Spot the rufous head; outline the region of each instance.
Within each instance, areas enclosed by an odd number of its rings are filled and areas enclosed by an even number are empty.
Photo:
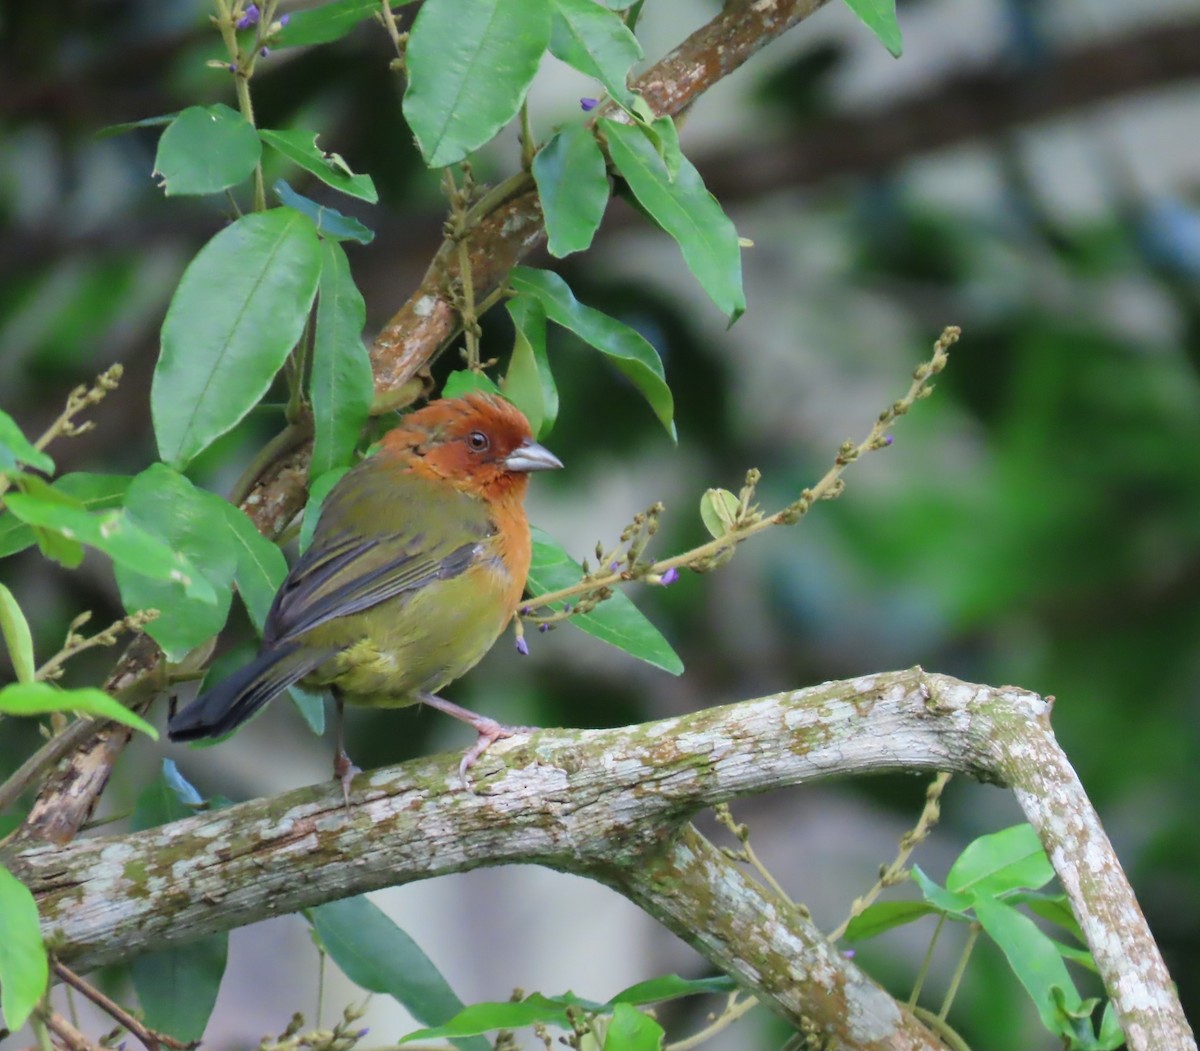
[[[382,438],[381,452],[402,457],[412,471],[447,481],[456,488],[493,500],[524,496],[529,472],[562,468],[560,460],[534,440],[528,419],[513,404],[499,397],[476,391],[459,398],[437,400],[405,416],[401,424]]]

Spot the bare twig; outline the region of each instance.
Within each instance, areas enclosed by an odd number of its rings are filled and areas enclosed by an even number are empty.
[[[63,981],[79,992],[126,1029],[150,1051],[160,1051],[162,1045],[177,1051],[186,1051],[197,1046],[198,1042],[184,1043],[166,1034],[160,1033],[147,1027],[118,1004],[56,959],[53,964],[54,973]]]

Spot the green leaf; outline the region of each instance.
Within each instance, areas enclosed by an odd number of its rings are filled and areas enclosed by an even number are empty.
[[[705,187],[696,169],[685,157],[680,156],[677,176],[673,180],[663,159],[641,129],[609,119],[602,119],[598,122],[605,134],[611,159],[639,202],[653,218],[679,245],[687,265],[714,303],[733,322],[745,311],[745,300],[742,285],[741,251],[735,226]]]
[[[606,1028],[603,1051],[661,1051],[665,1034],[660,1024],[646,1014],[625,1002],[616,1005]]]
[[[399,1044],[419,1039],[451,1038],[474,1036],[498,1029],[518,1029],[538,1022],[569,1029],[568,1007],[603,1010],[602,1005],[596,1005],[580,999],[569,993],[554,998],[535,993],[520,1001],[482,1002],[467,1006],[444,1024],[411,1033],[400,1039]]]
[[[507,307],[514,324],[514,347],[507,372],[502,383],[503,394],[526,415],[536,438],[543,438],[553,426],[558,410],[558,395],[546,352],[546,316],[539,302],[531,299],[519,298],[508,302]]]
[[[347,170],[339,156],[324,153],[317,145],[317,133],[306,130],[279,130],[261,129],[258,133],[262,141],[274,149],[291,162],[334,189],[372,204],[378,202],[378,193],[370,176],[355,174]],[[374,3],[374,9],[379,10],[379,3]]]
[[[254,128],[240,113],[223,104],[218,103],[210,106],[193,106],[182,111],[162,133],[156,154],[154,174],[163,178],[162,188],[167,196],[200,195],[215,193],[236,185],[250,176],[261,158],[261,145]]]
[[[415,942],[385,914],[364,897],[360,896],[332,902],[309,910],[307,914],[327,953],[349,979],[368,991],[392,996],[420,1022],[429,1025],[441,1025],[463,1010],[463,1005],[432,962]],[[464,1051],[488,1051],[488,1042],[476,1039],[455,1041]]]
[[[349,468],[338,468],[324,474],[310,484],[309,497],[305,508],[298,540],[299,549],[302,554],[310,544],[318,522],[323,503],[328,494]]]
[[[52,483],[50,489],[68,496],[71,504],[91,511],[120,506],[131,476],[95,474],[79,472],[61,476]],[[14,516],[7,514],[0,516],[0,558],[26,549],[36,541],[33,530]]]
[[[36,666],[32,638],[27,620],[19,604],[9,589],[0,583],[0,632],[3,636],[17,680],[22,683],[34,681]]]
[[[152,1028],[188,1042],[200,1040],[213,1010],[226,965],[229,935],[223,931],[135,958],[130,965],[132,980],[144,1013],[144,1021]],[[186,800],[202,801],[195,789],[181,777],[170,760],[164,760],[162,773],[139,796],[131,821],[132,831],[141,831],[191,816],[196,811]]]
[[[642,1005],[691,995],[708,994],[726,994],[738,988],[730,977],[722,975],[699,979],[684,979],[673,973],[640,982],[628,987],[610,999],[609,1005],[623,1004]]]
[[[288,24],[275,35],[272,42],[278,48],[319,44],[333,42],[347,35],[361,22],[380,12],[380,0],[333,0],[312,8],[291,13]],[[391,7],[395,9],[413,0],[393,0]]]
[[[457,370],[448,376],[443,386],[441,397],[445,399],[461,397],[473,391],[481,391],[492,394],[501,394],[500,390],[492,380],[484,373],[467,370]]]
[[[338,241],[350,240],[360,244],[369,244],[375,237],[374,232],[358,220],[334,209],[322,205],[294,191],[284,180],[280,179],[273,185],[273,191],[282,203],[306,215],[313,223],[318,233],[322,238]]]
[[[29,441],[11,416],[0,409],[0,472],[11,472],[19,470],[20,465],[24,464],[46,473],[52,473],[54,469],[54,462],[48,455],[38,449]]]
[[[90,687],[64,690],[43,682],[11,684],[0,690],[0,713],[19,716],[32,716],[59,711],[72,712],[120,723],[141,731],[155,741],[159,735],[155,728],[115,699],[98,689]]]
[[[41,934],[36,905],[31,892],[4,867],[0,865],[0,928],[5,934],[0,940],[0,1007],[6,1027],[13,1032],[20,1030],[46,991],[49,978],[48,960]]]
[[[890,901],[873,903],[851,920],[846,929],[845,938],[848,942],[864,941],[892,929],[912,922],[936,911],[935,907],[927,901]]]
[[[239,508],[221,500],[221,508],[227,527],[232,535],[232,546],[236,554],[236,566],[233,578],[250,618],[260,635],[275,595],[287,574],[287,564],[282,552],[277,545],[262,535],[247,516]]]
[[[304,329],[320,275],[320,243],[311,221],[291,208],[278,208],[242,217],[211,239],[187,267],[167,311],[162,330],[162,348],[151,388],[152,415],[162,458],[179,468],[242,420],[263,396]]]
[[[616,591],[613,596],[587,613],[570,617],[568,622],[583,631],[671,674],[678,675],[683,672],[683,663],[663,636],[622,591]],[[528,591],[534,596],[578,584],[583,574],[581,565],[573,560],[557,542],[542,530],[534,528],[532,562],[527,581]],[[557,610],[562,608],[563,602],[554,602],[550,608]]]
[[[634,94],[627,88],[627,76],[632,65],[644,57],[642,48],[622,17],[590,0],[555,0],[549,47],[553,55],[585,75],[600,81],[613,99],[627,108],[633,104]]]
[[[727,490],[720,488],[710,488],[705,492],[700,504],[700,512],[703,523],[713,537],[718,539],[724,536],[734,528],[740,503],[739,497]]]
[[[217,602],[216,593],[203,575],[182,552],[176,551],[162,540],[143,529],[122,510],[91,512],[67,505],[46,501],[44,493],[6,494],[6,502],[12,513],[27,524],[57,533],[106,553],[117,566],[123,566],[152,579],[181,583],[187,597],[210,603]]]
[[[548,238],[548,249],[553,256],[562,257],[588,248],[604,215],[609,196],[609,183],[605,159],[591,129],[582,123],[571,123],[559,130],[536,154],[532,168],[542,207]],[[603,13],[591,0],[582,0],[587,6]]]
[[[518,266],[510,274],[510,285],[516,292],[537,299],[542,305],[548,318],[571,331],[582,340],[606,355],[643,395],[672,438],[676,440],[673,398],[665,380],[662,363],[654,347],[634,329],[611,317],[578,302],[564,280],[553,272]]]
[[[162,759],[162,778],[164,783],[174,794],[176,798],[186,809],[186,815],[192,813],[204,804],[204,800],[196,788],[180,773],[174,759]]]
[[[406,50],[407,87],[402,108],[427,165],[434,168],[456,163],[489,140],[516,115],[550,40],[550,0],[523,0],[516,4],[502,0],[426,0],[414,20]]]
[[[324,733],[325,723],[325,698],[323,694],[310,691],[298,686],[291,686],[287,692],[292,702],[299,712],[313,734],[319,737]]]
[[[980,837],[967,846],[950,868],[945,885],[951,893],[971,892],[981,896],[996,896],[1012,890],[1040,888],[1054,877],[1054,871],[1032,826],[1023,823],[998,832]]]
[[[374,395],[373,374],[368,353],[361,336],[365,322],[365,303],[353,280],[345,251],[336,242],[324,241],[321,247],[322,263],[310,384],[315,436],[309,477],[314,480],[331,469],[348,465],[369,414]]]
[[[1068,898],[1065,893],[1047,894],[1031,891],[1023,891],[1012,895],[1006,895],[1004,900],[1011,905],[1024,904],[1039,917],[1068,931],[1081,943],[1087,943],[1083,933],[1072,911]]]
[[[1034,1002],[1045,1025],[1053,1034],[1066,1035],[1075,1029],[1068,1012],[1078,1009],[1081,1001],[1063,960],[1052,942],[1031,919],[1001,901],[986,896],[974,897],[975,915],[985,931],[1003,952],[1011,968]],[[1061,990],[1063,1000],[1056,1002],[1054,988]]]
[[[972,907],[972,899],[969,895],[952,893],[941,886],[927,876],[919,866],[914,864],[910,876],[917,884],[925,900],[939,911],[952,915],[963,915]]]
[[[134,121],[119,123],[105,126],[94,133],[94,137],[99,140],[127,133],[131,131],[149,127],[163,127],[169,125],[178,115],[177,112],[163,115],[153,116]]]
[[[844,0],[847,5],[883,44],[893,56],[899,58],[903,50],[903,43],[896,16],[895,0]]]
[[[1118,1020],[1113,1002],[1110,1000],[1105,1006],[1101,1021],[1098,1042],[1098,1051],[1114,1051],[1126,1042]]]
[[[126,511],[140,527],[159,537],[197,566],[217,596],[214,603],[186,597],[177,583],[152,579],[126,564],[116,566],[116,576],[123,603],[129,612],[150,608],[159,610],[159,617],[147,625],[145,629],[172,661],[180,661],[190,650],[214,637],[226,623],[232,599],[231,586],[238,562],[238,548],[226,519],[227,502],[215,494],[195,488],[187,478],[163,464],[155,464],[134,478],[126,495]]]

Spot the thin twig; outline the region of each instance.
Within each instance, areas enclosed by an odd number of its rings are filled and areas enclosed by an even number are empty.
[[[53,970],[60,979],[75,989],[124,1027],[150,1051],[158,1051],[163,1045],[176,1051],[186,1051],[197,1046],[199,1041],[189,1043],[181,1042],[170,1036],[148,1028],[123,1008],[59,961],[54,961]]]

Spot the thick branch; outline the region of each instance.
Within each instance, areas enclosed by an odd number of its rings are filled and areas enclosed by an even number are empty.
[[[744,957],[738,925],[707,924],[707,934],[683,921],[693,908],[676,897],[672,880],[653,877],[684,863],[691,833],[679,838],[679,827],[696,811],[740,796],[830,776],[901,770],[954,770],[988,781],[1012,780],[1063,881],[1134,1050],[1196,1048],[1144,918],[1081,788],[1050,732],[1047,702],[1017,688],[991,689],[914,669],[820,686],[638,726],[610,730],[546,731],[494,745],[475,769],[477,794],[461,789],[455,755],[429,758],[357,777],[349,813],[335,785],[316,786],[136,834],[27,850],[6,862],[35,892],[48,934],[62,959],[88,967],[344,896],[484,865],[530,862],[596,877],[620,888],[677,929],[688,925],[695,945],[719,966],[731,969],[780,1010],[790,1010],[777,996],[787,978],[763,964],[760,939]],[[781,914],[762,931],[790,971],[822,973],[832,957]],[[855,994],[867,981],[845,960],[846,992]],[[737,881],[721,876],[722,893],[737,896]]]

